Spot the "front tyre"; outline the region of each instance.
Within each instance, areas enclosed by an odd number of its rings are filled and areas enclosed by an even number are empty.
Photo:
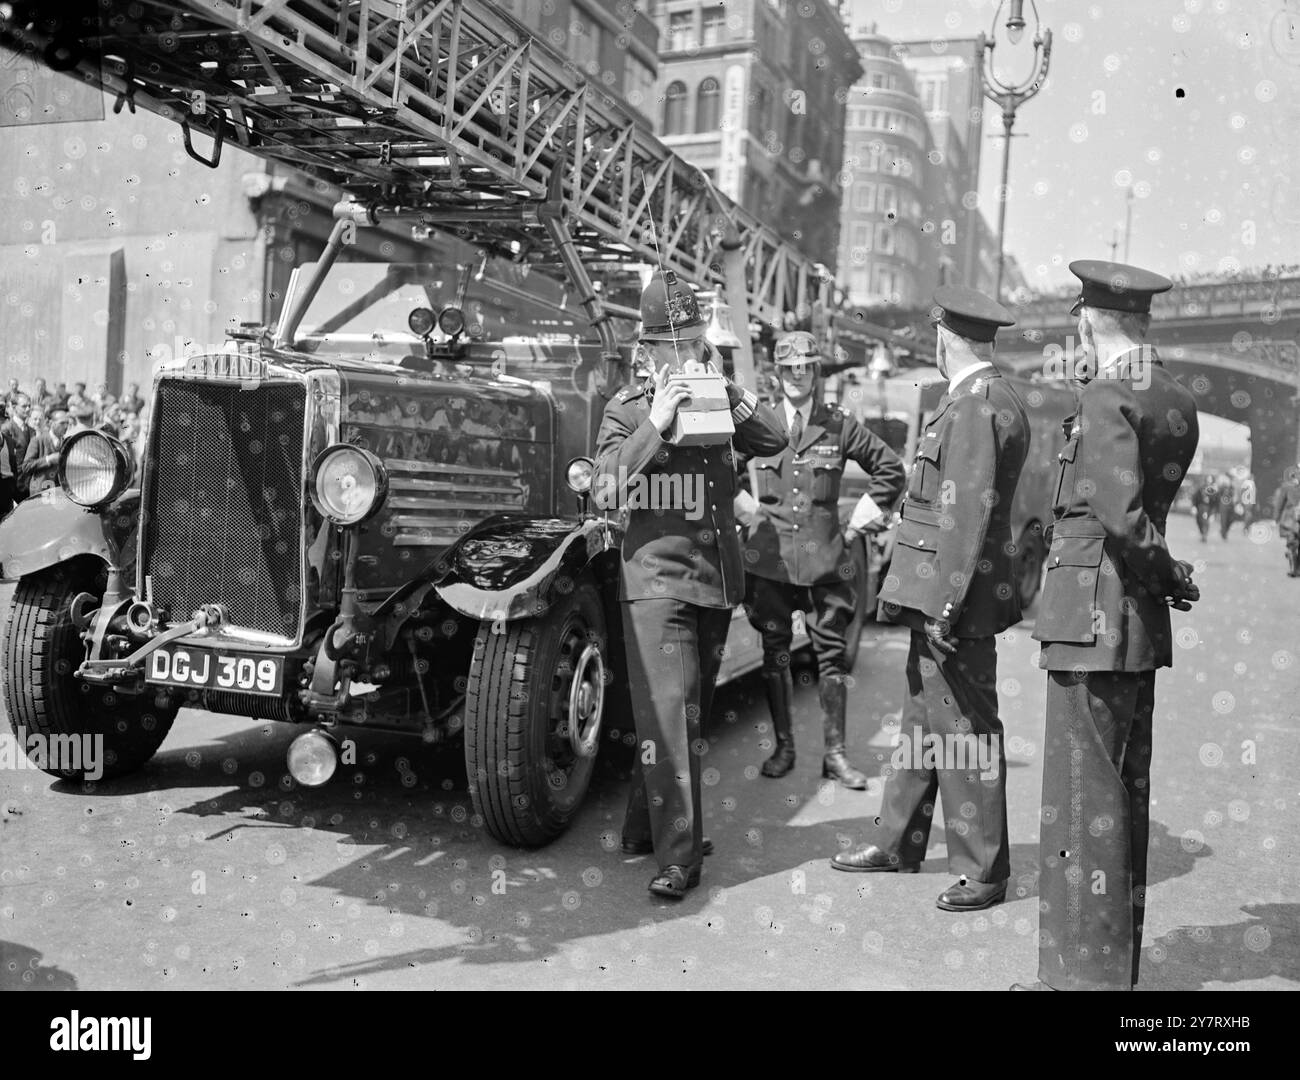
[[[476,637],[467,688],[464,731],[467,777],[475,811],[481,816],[489,833],[498,841],[517,846],[540,846],[562,834],[583,800],[593,772],[604,709],[608,642],[600,597],[592,584],[584,581],[541,617],[500,624],[483,621]]]
[[[179,707],[147,690],[141,695],[127,695],[111,687],[84,682],[73,675],[85,656],[85,646],[69,614],[72,599],[84,591],[101,598],[106,584],[106,568],[96,560],[84,558],[23,577],[17,587],[7,621],[3,646],[4,698],[9,726],[30,758],[47,773],[71,780],[93,779],[119,776],[135,771],[154,755],[169,731]]]

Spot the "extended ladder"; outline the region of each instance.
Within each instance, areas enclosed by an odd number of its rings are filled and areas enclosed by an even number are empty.
[[[632,262],[660,263],[700,286],[727,285],[726,249],[740,246],[747,312],[779,325],[785,311],[807,312],[830,277],[771,229],[714,191],[700,172],[667,149],[617,103],[514,18],[486,0],[99,0],[97,16],[80,25],[59,5],[15,3],[12,17],[0,20],[0,43],[37,54],[53,67],[73,71],[116,96],[116,109],[142,107],[181,123],[187,150],[214,167],[226,142],[334,184],[368,206],[423,214],[428,223],[555,276],[560,270],[547,229],[528,210],[558,196],[566,224],[588,273]],[[213,140],[206,160],[193,145],[196,129]]]

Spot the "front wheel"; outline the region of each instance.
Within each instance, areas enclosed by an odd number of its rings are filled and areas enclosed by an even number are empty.
[[[3,649],[4,671],[4,701],[10,726],[30,760],[49,774],[73,780],[109,778],[136,771],[154,755],[169,731],[179,707],[148,691],[135,696],[77,679],[74,673],[85,655],[85,646],[71,618],[71,601],[82,592],[101,598],[106,584],[106,569],[95,560],[82,559],[26,576],[18,584],[8,617]]]
[[[583,800],[594,768],[604,708],[607,644],[602,604],[593,584],[582,582],[541,617],[500,624],[483,621],[476,636],[467,689],[464,732],[467,775],[473,806],[497,841],[518,846],[541,846],[563,833]]]

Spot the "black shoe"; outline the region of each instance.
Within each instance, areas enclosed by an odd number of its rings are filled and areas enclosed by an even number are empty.
[[[638,841],[638,840],[623,839],[621,846],[623,853],[630,855],[644,855],[653,853],[653,844],[651,840]],[[705,837],[702,841],[701,849],[702,855],[707,856],[712,855],[714,851],[714,845],[710,838]]]
[[[985,883],[968,881],[955,883],[942,893],[937,900],[937,905],[941,910],[961,912],[982,910],[1002,902],[1006,895],[1007,882]]]
[[[855,790],[862,790],[867,788],[867,776],[850,764],[842,749],[838,749],[826,753],[823,760],[822,778],[837,780],[845,788]]]
[[[1040,981],[1023,984],[1018,982],[1012,984],[1009,988],[1010,991],[1055,991],[1056,988],[1050,986]]]
[[[689,870],[685,866],[675,865],[666,866],[649,882],[649,890],[656,895],[677,899],[683,898],[688,890],[699,885],[701,877],[701,867],[695,867]]]
[[[773,778],[779,778],[788,774],[794,768],[796,757],[793,742],[783,741],[778,736],[778,745],[773,754],[763,762],[760,771],[763,776]]]
[[[832,868],[848,872],[887,872],[918,873],[920,866],[920,862],[905,862],[873,845],[869,845],[852,852],[839,852],[831,860]]]

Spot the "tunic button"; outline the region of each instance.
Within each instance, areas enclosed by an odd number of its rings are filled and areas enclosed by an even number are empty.
[[[1060,555],[1056,556],[1054,560],[1055,564],[1059,564],[1060,562]]]
[[[799,525],[794,523],[793,528],[794,531],[798,531],[799,527]]]
[[[714,485],[714,482],[710,481],[709,480],[708,485],[711,489]]]
[[[792,488],[792,493],[797,495],[799,493],[799,489],[796,487],[797,488]]]
[[[717,506],[715,505],[711,505],[711,509],[712,511],[716,511],[717,510]]]

